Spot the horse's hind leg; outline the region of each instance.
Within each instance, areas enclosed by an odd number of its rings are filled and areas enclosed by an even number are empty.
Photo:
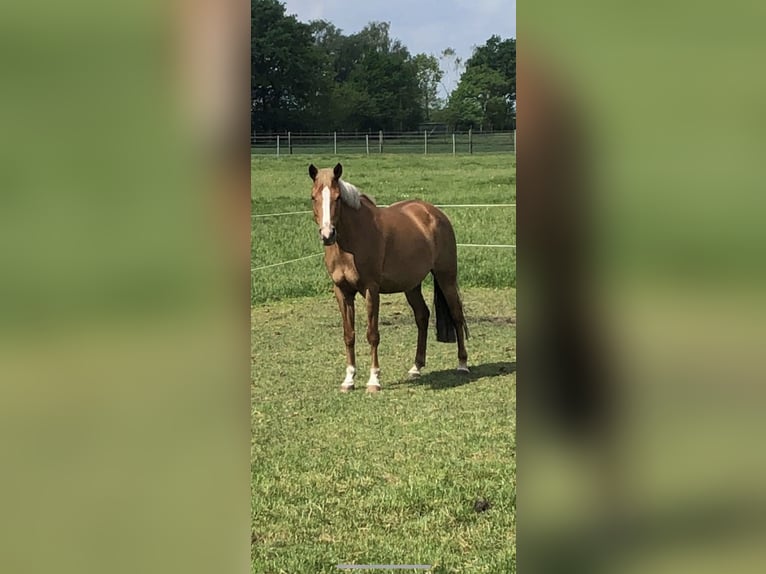
[[[425,366],[426,362],[427,331],[430,316],[430,312],[422,294],[421,285],[420,285],[405,293],[407,300],[413,311],[418,331],[417,344],[414,366],[409,370],[409,375],[414,378],[420,376],[420,370]]]
[[[465,337],[468,333],[465,321],[462,304],[457,287],[457,280],[456,273],[450,272],[434,272],[434,276],[445,297],[455,327],[458,351],[458,365],[457,370],[467,372],[469,371],[467,364],[467,353],[465,345]]]
[[[379,290],[377,286],[367,287],[366,294],[366,304],[368,317],[367,338],[371,348],[371,363],[370,376],[366,388],[367,392],[375,392],[379,391],[381,387],[379,378],[380,370],[378,359],[378,347],[380,339],[378,323],[379,309]]]

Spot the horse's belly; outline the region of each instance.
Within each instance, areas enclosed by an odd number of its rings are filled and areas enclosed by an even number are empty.
[[[414,288],[422,282],[422,278],[420,281],[416,281],[407,283],[395,282],[381,283],[379,290],[380,293],[384,294],[401,293],[406,292]]]
[[[431,270],[431,261],[423,258],[415,258],[407,261],[400,259],[396,261],[391,261],[387,259],[384,267],[380,283],[380,291],[383,293],[394,293],[407,291],[419,285]]]

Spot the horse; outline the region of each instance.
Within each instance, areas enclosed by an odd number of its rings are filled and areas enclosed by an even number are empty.
[[[358,292],[366,300],[367,320],[367,338],[371,351],[370,377],[366,385],[367,392],[377,392],[381,390],[378,351],[380,339],[378,324],[380,294],[403,293],[413,311],[418,333],[414,363],[408,373],[411,378],[419,377],[426,364],[427,330],[431,314],[421,292],[422,281],[431,272],[434,282],[434,312],[436,316],[437,342],[457,342],[458,372],[469,372],[465,340],[469,335],[457,282],[457,248],[454,230],[447,216],[432,204],[418,200],[404,200],[382,208],[350,183],[342,180],[342,166],[339,162],[334,168],[317,169],[312,163],[307,170],[313,182],[311,198],[314,217],[324,249],[325,266],[334,285],[334,291],[342,318],[346,356],[346,375],[340,387],[341,392],[353,391],[356,371],[355,342],[355,297]]]

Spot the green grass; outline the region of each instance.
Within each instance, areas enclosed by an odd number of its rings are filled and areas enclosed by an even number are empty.
[[[459,252],[460,280],[471,337],[468,341],[470,376],[456,374],[456,345],[436,343],[432,326],[429,332],[428,364],[420,380],[410,381],[405,376],[414,359],[416,328],[403,294],[382,295],[380,312],[382,392],[370,397],[363,390],[369,363],[364,303],[357,298],[357,392],[343,394],[338,391],[346,366],[340,317],[321,256],[252,273],[252,464],[252,573],[338,572],[336,563],[433,564],[432,572],[515,573],[515,289],[515,249],[460,248]],[[252,213],[308,210],[310,189],[307,167],[311,161],[322,168],[343,161],[345,177],[383,204],[414,196],[436,203],[515,203],[515,157],[507,155],[456,157],[446,156],[252,157]],[[316,227],[309,213],[253,220],[252,268],[321,252]],[[515,208],[446,208],[461,243],[515,243]],[[492,504],[487,512],[475,512],[473,503],[482,497]],[[427,280],[423,292],[430,307],[433,292]]]
[[[252,573],[337,572],[336,563],[434,564],[433,572],[515,573],[515,291],[473,288],[464,290],[464,302],[472,336],[468,345],[471,375],[455,374],[456,345],[436,343],[431,328],[427,367],[419,381],[405,379],[414,356],[416,328],[403,294],[382,296],[380,355],[383,391],[373,397],[360,390],[342,395],[338,390],[346,366],[339,313],[331,295],[257,305],[252,311]],[[368,347],[362,335],[357,342],[358,381],[363,388],[369,363]],[[492,508],[479,514],[473,509],[476,498],[488,499]],[[363,305],[357,304],[357,331],[365,332]]]
[[[387,155],[377,156],[291,156],[279,158],[253,156],[251,170],[253,214],[263,214],[310,210],[310,182],[307,172],[308,164],[313,162],[319,167],[333,166],[340,160],[344,165],[344,177],[383,205],[407,198],[421,198],[436,204],[495,203],[515,203],[515,157],[509,154],[460,157]],[[254,268],[323,252],[311,213],[252,219],[251,261]],[[289,297],[306,296],[332,292],[321,257],[317,257],[277,267],[251,272],[251,300],[253,304]],[[515,207],[494,208],[444,208],[455,228],[458,243],[515,244]],[[516,249],[459,247],[459,280],[461,286],[515,287]]]

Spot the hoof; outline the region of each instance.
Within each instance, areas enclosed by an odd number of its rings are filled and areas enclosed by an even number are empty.
[[[459,365],[456,370],[457,372],[462,373],[470,373],[470,371],[467,365],[468,364],[459,364]]]
[[[419,368],[415,366],[414,366],[408,371],[408,375],[410,379],[415,379],[420,377],[421,373]]]
[[[367,385],[366,389],[367,393],[377,393],[381,391],[381,386],[379,385]]]
[[[340,391],[343,392],[349,392],[354,390],[355,388],[354,384],[353,383],[349,385],[344,384],[340,386]]]

